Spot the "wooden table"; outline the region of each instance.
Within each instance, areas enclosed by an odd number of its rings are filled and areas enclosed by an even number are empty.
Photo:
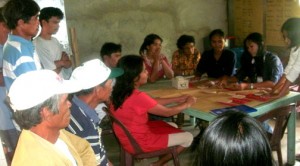
[[[229,107],[226,105],[218,103],[221,102],[227,102],[235,95],[240,94],[257,93],[257,90],[247,91],[231,91],[219,89],[211,89],[199,88],[196,86],[192,88],[181,90],[176,89],[171,86],[171,80],[162,80],[155,83],[149,83],[141,87],[140,90],[147,92],[150,95],[154,97],[173,97],[178,96],[184,94],[189,94],[197,97],[197,102],[190,108],[183,111],[183,113],[208,121],[213,120],[216,116],[210,113],[210,110],[220,108]],[[274,109],[294,103],[300,100],[300,93],[296,92],[290,92],[288,95],[276,100],[271,100],[267,102],[263,102],[254,100],[245,104],[253,107],[257,109],[257,111],[249,114],[250,116],[255,117],[263,114]],[[287,163],[294,166],[295,160],[295,140],[296,118],[296,107],[292,106],[291,115],[288,124],[288,139],[287,156],[288,158]]]

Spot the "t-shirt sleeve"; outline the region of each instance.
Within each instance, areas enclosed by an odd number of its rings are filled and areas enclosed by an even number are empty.
[[[286,78],[291,82],[293,82],[299,77],[300,69],[300,49],[298,48],[297,50],[293,51],[291,51],[290,57],[287,67],[285,69]]]
[[[135,105],[133,106],[141,109],[136,109],[138,114],[143,114],[145,110],[146,111],[147,111],[152,108],[156,106],[157,105],[157,101],[155,100],[144,92],[135,92],[137,93],[132,99],[133,102],[134,100],[134,103],[131,103]]]

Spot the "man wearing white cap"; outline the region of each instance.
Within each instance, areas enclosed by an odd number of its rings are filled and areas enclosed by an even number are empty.
[[[123,74],[123,69],[117,68],[109,69],[103,62],[98,59],[94,59],[84,63],[82,66],[75,68],[71,76],[70,80],[77,80],[82,86],[80,92],[75,93],[71,101],[72,102],[71,113],[71,121],[69,125],[66,129],[71,132],[81,137],[86,139],[91,145],[94,151],[97,162],[98,165],[103,166],[112,165],[107,158],[105,149],[101,139],[101,133],[98,129],[99,122],[100,120],[95,110],[96,106],[100,103],[106,102],[109,100],[112,90],[112,79],[119,76]]]
[[[87,141],[62,129],[68,126],[70,119],[70,110],[71,104],[68,100],[68,93],[73,93],[82,89],[76,81],[70,81],[62,80],[54,71],[48,70],[40,70],[38,71],[31,71],[21,75],[13,82],[8,95],[11,106],[14,110],[14,118],[22,129],[12,163],[12,165],[18,165],[43,166],[47,165],[51,166],[56,165],[63,166],[79,166],[96,165],[96,161],[92,149]]]

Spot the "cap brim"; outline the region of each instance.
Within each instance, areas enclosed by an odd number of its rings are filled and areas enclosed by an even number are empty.
[[[115,78],[120,76],[123,75],[124,71],[122,68],[111,68],[111,72],[108,78],[109,79]]]
[[[78,91],[82,90],[82,88],[78,81],[72,80],[63,80],[62,84],[60,84],[60,86],[58,88],[56,93],[59,94],[63,94],[67,93],[66,94],[78,92]]]
[[[13,83],[9,91],[8,95],[10,98],[11,105],[14,111],[19,111],[28,109],[38,105],[42,103],[51,97],[55,95],[74,93],[82,89],[77,80],[64,80],[52,70],[38,70],[36,71],[31,71],[23,74],[18,77]]]

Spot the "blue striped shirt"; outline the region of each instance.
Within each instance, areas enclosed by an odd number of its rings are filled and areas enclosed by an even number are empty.
[[[7,41],[4,46],[3,51],[3,72],[5,85],[8,90],[15,79],[20,75],[29,71],[37,70],[41,69],[41,65],[33,44],[30,40],[27,40],[19,36],[13,35],[9,35]]]
[[[12,113],[10,109],[5,102],[6,96],[6,88],[2,86],[0,86],[0,130],[6,130],[15,129],[15,127],[12,121]],[[3,54],[3,47],[0,43],[0,68],[2,68]]]
[[[104,145],[101,139],[101,136],[98,130],[98,122],[100,121],[95,110],[91,108],[86,104],[75,96],[74,96],[71,102],[72,104],[71,109],[70,107],[71,113],[71,120],[69,126],[65,129],[76,135],[87,140],[90,144],[95,154],[97,162],[98,165],[102,166],[106,166],[108,165],[108,161],[104,147]]]

